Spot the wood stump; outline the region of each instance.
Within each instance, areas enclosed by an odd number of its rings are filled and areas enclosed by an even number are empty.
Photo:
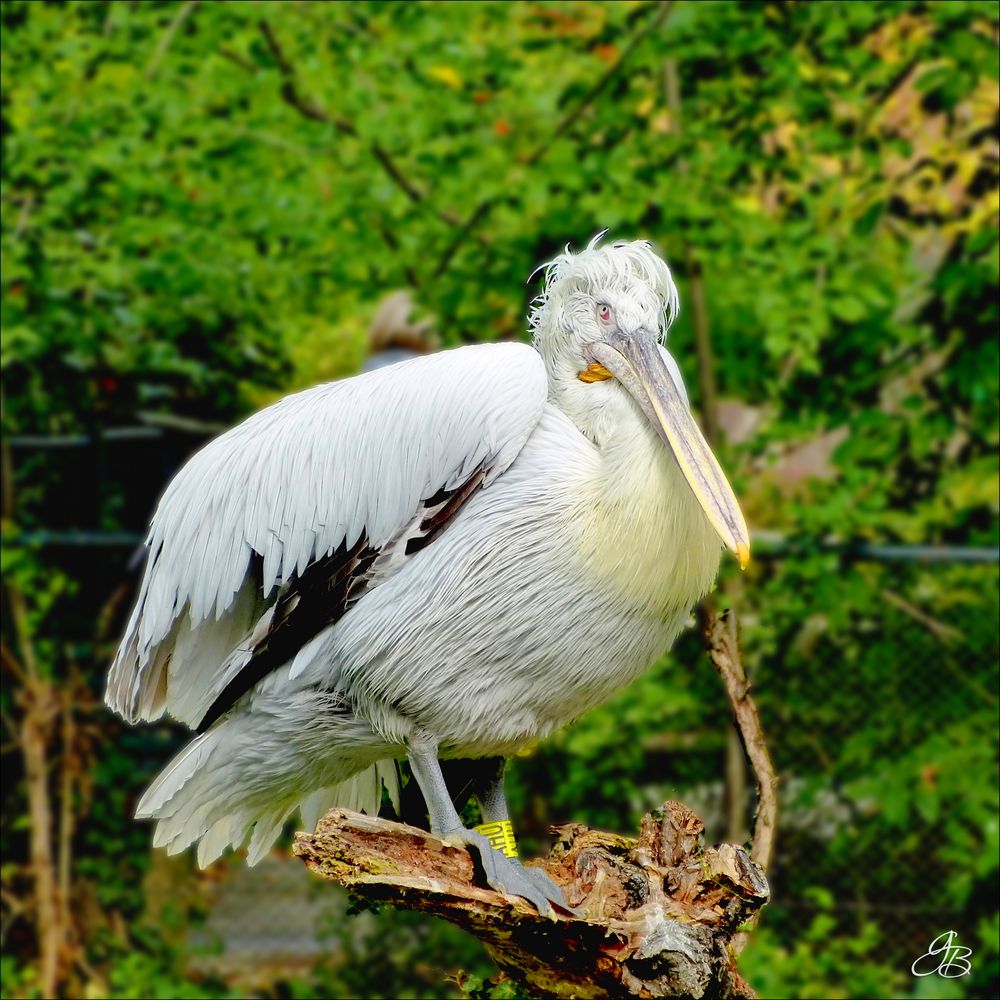
[[[740,846],[703,847],[703,822],[681,803],[670,801],[643,818],[638,838],[633,839],[572,824],[552,829],[558,840],[547,858],[533,861],[564,889],[568,902],[578,913],[544,917],[522,898],[504,896],[487,887],[475,855],[414,827],[335,808],[320,821],[314,834],[298,833],[293,850],[313,871],[348,888],[355,896],[445,918],[481,940],[502,972],[530,996],[569,998],[644,997],[730,998],[755,996],[737,972],[732,942],[740,927],[768,901],[769,889],[763,873]]]

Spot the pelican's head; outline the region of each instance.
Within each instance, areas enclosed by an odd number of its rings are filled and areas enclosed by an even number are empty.
[[[567,251],[545,266],[544,290],[534,301],[529,319],[536,345],[545,362],[555,401],[587,436],[599,444],[611,438],[624,421],[634,421],[637,406],[676,459],[686,481],[721,539],[745,567],[749,554],[749,535],[739,504],[721,468],[692,417],[678,366],[662,344],[678,308],[678,295],[668,267],[646,241],[620,242],[599,246],[597,237],[578,255]]]

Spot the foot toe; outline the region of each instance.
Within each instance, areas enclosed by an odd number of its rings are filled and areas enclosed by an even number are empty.
[[[576,916],[580,916],[579,911],[570,906],[567,901],[564,890],[541,868],[533,866],[520,866],[524,875],[536,889],[539,892],[543,894],[548,901],[557,905],[564,910]]]

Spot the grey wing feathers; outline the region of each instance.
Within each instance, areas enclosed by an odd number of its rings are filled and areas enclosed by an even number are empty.
[[[467,493],[468,485],[487,486],[513,462],[540,418],[548,388],[541,360],[534,350],[518,343],[468,347],[417,359],[289,396],[208,444],[188,462],[167,488],[154,515],[147,541],[149,556],[137,601],[109,674],[106,702],[129,721],[156,718],[165,711],[189,725],[197,725],[220,695],[220,672],[287,588],[315,563],[360,543],[389,555],[402,532],[413,531],[418,540],[408,549],[413,552],[433,536],[434,515]]]

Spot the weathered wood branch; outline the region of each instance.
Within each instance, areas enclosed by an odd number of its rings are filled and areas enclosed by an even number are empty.
[[[753,861],[766,872],[770,866],[777,827],[778,803],[778,780],[764,735],[756,705],[750,695],[751,685],[745,670],[739,648],[737,619],[733,611],[727,610],[721,614],[709,616],[705,629],[706,646],[710,659],[723,680],[738,729],[757,781],[759,801],[750,855]]]
[[[541,916],[523,899],[501,895],[487,887],[478,864],[467,850],[411,826],[335,809],[322,818],[315,833],[297,834],[293,850],[315,873],[344,885],[359,897],[445,918],[481,940],[504,975],[530,996],[547,997],[731,998],[755,996],[736,970],[731,942],[741,926],[769,899],[766,879],[741,846],[703,847],[701,821],[681,803],[667,801],[661,809],[644,817],[638,839],[592,830],[578,823],[553,829],[558,841],[549,856],[535,863],[561,886],[578,915]]]
[[[750,855],[751,860],[765,872],[769,870],[773,854],[778,822],[778,779],[764,735],[756,705],[750,696],[751,686],[743,663],[738,640],[738,625],[735,613],[729,610],[717,614],[703,602],[701,610],[706,648],[710,659],[723,681],[740,740],[752,767],[757,784],[758,808],[755,820]],[[744,930],[733,938],[732,947],[734,954],[739,955],[750,939]],[[759,913],[750,920],[748,930],[756,923]]]

